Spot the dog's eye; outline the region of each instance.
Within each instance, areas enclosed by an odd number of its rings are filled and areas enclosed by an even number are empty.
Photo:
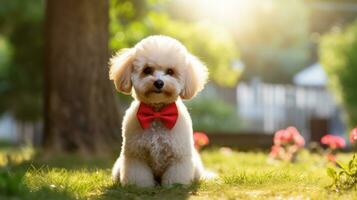
[[[172,69],[167,69],[166,74],[170,75],[170,76],[174,75],[174,70]]]
[[[144,74],[148,75],[153,73],[153,69],[150,67],[145,67],[143,71]]]

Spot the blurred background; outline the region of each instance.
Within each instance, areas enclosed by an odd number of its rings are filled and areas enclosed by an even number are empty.
[[[319,141],[322,136],[329,133],[346,137],[351,128],[357,125],[357,6],[357,2],[353,0],[135,0],[84,1],[0,0],[0,141],[13,144],[28,144],[67,151],[97,151],[94,147],[98,141],[109,142],[95,138],[115,138],[119,142],[121,117],[133,98],[116,93],[114,106],[100,98],[103,94],[82,86],[91,76],[95,86],[100,85],[111,90],[105,95],[114,94],[113,84],[108,81],[107,64],[110,56],[120,49],[132,46],[145,37],[154,34],[164,34],[178,39],[194,54],[207,64],[210,72],[210,80],[206,88],[195,99],[185,102],[193,118],[194,130],[207,133],[213,145],[237,146],[241,148],[267,148],[271,146],[274,132],[288,126],[296,126],[307,142]],[[92,44],[97,46],[86,53],[87,46],[81,44],[82,37],[86,44]],[[114,130],[111,137],[103,126]],[[100,54],[100,62],[90,60]],[[104,106],[97,106],[96,102],[106,102]],[[112,122],[104,125],[97,121]]]

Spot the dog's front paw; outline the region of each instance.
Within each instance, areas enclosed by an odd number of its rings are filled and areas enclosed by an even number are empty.
[[[192,183],[194,176],[194,167],[192,162],[190,161],[185,161],[187,162],[182,162],[176,163],[170,166],[164,174],[162,178],[162,185],[166,185],[164,186],[175,184],[181,184],[188,185]]]
[[[139,187],[154,187],[155,185],[155,181],[150,167],[144,162],[143,161],[132,158],[127,158],[123,159],[123,165],[121,166],[120,175],[120,181],[121,185],[125,186],[130,185],[135,185]]]

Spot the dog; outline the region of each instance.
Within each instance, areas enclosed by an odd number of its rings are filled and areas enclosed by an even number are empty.
[[[122,132],[123,140],[121,152],[112,169],[112,179],[122,185],[135,185],[141,187],[152,187],[156,185],[188,184],[205,178],[205,171],[199,155],[194,147],[192,123],[189,113],[182,101],[193,98],[197,93],[203,89],[208,77],[207,67],[197,58],[190,53],[179,41],[168,36],[154,35],[143,39],[132,48],[122,50],[110,60],[109,77],[114,83],[117,90],[125,94],[131,94],[134,100],[126,111],[122,124]]]

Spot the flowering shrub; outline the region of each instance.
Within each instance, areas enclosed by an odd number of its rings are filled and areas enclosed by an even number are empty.
[[[209,143],[209,139],[207,135],[205,133],[201,132],[194,132],[193,135],[195,148],[198,150],[199,150],[204,146],[208,145]]]
[[[327,134],[321,138],[321,143],[325,145],[327,145],[328,148],[326,154],[326,159],[334,163],[336,162],[336,155],[337,149],[344,148],[346,145],[345,141],[342,137],[338,136],[330,135],[332,134]]]
[[[350,141],[352,144],[356,143],[357,139],[357,127],[353,129],[350,134]]]
[[[346,146],[345,141],[342,137],[339,136],[335,136],[333,135],[328,134],[324,136],[321,139],[321,143],[328,146],[331,149],[337,149],[342,148]]]
[[[349,161],[348,165],[343,164],[338,162],[338,164],[340,167],[340,169],[328,168],[327,171],[328,175],[333,179],[333,183],[329,186],[329,188],[337,192],[338,192],[342,190],[354,189],[352,188],[357,189],[357,160],[356,153],[350,161]]]
[[[304,138],[301,135],[298,130],[294,127],[289,127],[286,129],[280,130],[275,133],[274,138],[274,145],[273,145],[269,156],[274,159],[290,161],[294,161],[299,150],[304,146],[305,142]]]

